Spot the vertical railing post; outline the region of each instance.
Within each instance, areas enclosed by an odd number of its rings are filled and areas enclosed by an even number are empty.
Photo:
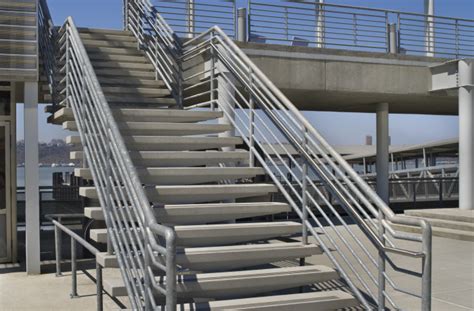
[[[176,235],[174,231],[169,231],[166,236],[166,281],[166,310],[172,311],[176,311],[177,299],[177,288],[176,259]]]
[[[247,9],[245,8],[240,8],[238,9],[237,28],[237,40],[241,42],[247,42]]]
[[[392,54],[397,54],[398,52],[398,46],[397,25],[394,23],[392,23],[388,25],[389,41],[389,53]]]
[[[254,167],[255,165],[254,146],[254,137],[255,123],[254,125],[255,119],[255,114],[254,116],[255,110],[254,104],[253,89],[253,71],[250,67],[249,70],[249,123],[249,167]]]
[[[385,291],[386,287],[385,270],[385,254],[383,249],[379,249],[378,260],[378,311],[385,311]],[[385,218],[383,212],[379,209],[378,220],[378,233],[381,241],[385,244],[385,240],[384,236],[385,230],[383,224]]]
[[[75,239],[71,236],[71,267],[72,283],[71,298],[77,297],[78,296],[77,289],[77,271],[76,252],[76,243]]]
[[[315,29],[316,35],[316,47],[319,48],[324,48],[325,38],[325,17],[324,10],[325,12],[324,4],[324,0],[318,0],[316,4],[316,31]]]
[[[103,309],[103,299],[102,280],[102,268],[99,263],[96,262],[96,288],[97,302],[96,300],[97,305],[97,309],[98,311],[102,311]]]
[[[129,9],[128,4],[129,6],[129,0],[123,0],[123,16],[124,20],[123,21],[124,25],[124,30],[128,30],[129,18],[128,13],[129,15]]]
[[[210,97],[211,105],[210,103],[211,111],[215,111],[215,101],[216,97],[215,94],[216,90],[215,85],[215,72],[216,62],[215,51],[213,46],[211,46],[210,70]],[[211,37],[210,42],[213,43],[214,39],[214,32],[211,32]]]
[[[57,226],[56,225],[54,230],[55,232],[55,245],[56,265],[56,275],[57,277],[62,275],[61,271],[61,267],[62,247],[62,237],[60,228]]]
[[[435,53],[435,39],[434,16],[434,0],[425,0],[425,48],[426,56],[433,57]]]
[[[150,257],[151,255],[146,245],[145,244],[144,249],[144,253],[145,251],[144,258],[144,270],[146,271],[143,271],[144,275],[145,288],[147,289],[153,287],[149,272],[149,268],[150,270],[152,266],[151,263],[151,259]],[[151,298],[148,291],[147,293],[142,293],[144,294],[145,306],[145,310],[153,310]],[[148,241],[150,239],[145,238],[145,241]],[[146,237],[148,235],[147,231],[145,233]],[[168,297],[165,298],[168,300]]]
[[[65,56],[66,66],[66,106],[69,107],[70,107],[70,102],[69,104],[70,97],[69,99],[70,94],[69,85],[70,81],[69,80],[69,72],[70,70],[69,65],[70,57],[69,44],[70,46],[69,37],[69,25],[66,24],[65,30],[66,50],[66,58]]]
[[[431,310],[432,272],[432,231],[431,227],[429,223],[425,222],[425,226],[422,230],[422,250],[424,254],[422,265],[422,304],[421,311],[429,311]]]
[[[307,189],[308,169],[308,164],[306,160],[304,160],[302,170],[302,213],[303,217],[302,222],[302,239],[303,245],[308,245],[308,229],[307,225],[308,219]],[[308,148],[308,135],[306,127],[305,128],[303,134],[304,135],[303,140],[303,145],[305,152]]]
[[[187,14],[187,34],[188,38],[192,38],[194,37],[195,29],[195,0],[187,0],[186,6],[188,7],[186,8]]]
[[[286,7],[284,8],[285,12],[284,14],[285,28],[285,36],[288,43],[290,41],[289,36],[289,19],[288,8]]]

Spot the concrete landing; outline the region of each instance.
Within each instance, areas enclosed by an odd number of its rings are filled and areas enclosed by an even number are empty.
[[[449,209],[438,209],[416,210],[409,210],[404,212],[406,216],[421,218],[427,221],[432,225],[433,235],[446,238],[467,241],[474,241],[474,210],[461,210],[457,208],[453,208]],[[413,227],[396,225],[395,227],[400,230],[408,232],[414,232],[418,233],[420,229]]]

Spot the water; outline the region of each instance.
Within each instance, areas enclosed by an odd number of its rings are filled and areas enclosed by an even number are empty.
[[[39,178],[40,186],[52,186],[52,174],[55,172],[73,172],[75,167],[39,167]],[[24,167],[17,167],[17,186],[20,187],[24,187],[25,183],[25,171]]]

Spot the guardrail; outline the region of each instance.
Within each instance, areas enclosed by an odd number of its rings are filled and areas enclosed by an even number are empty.
[[[18,6],[13,3],[4,2],[0,4],[0,78],[6,78],[6,81],[12,80],[21,81],[36,81],[38,77],[39,66],[38,55],[38,32],[37,27],[38,7],[35,0],[33,0],[23,2],[24,6]]]
[[[391,53],[390,32],[388,26],[393,23],[396,28],[396,47],[393,51],[397,53],[453,58],[468,57],[474,57],[474,20],[446,17],[372,8],[301,1],[301,2],[292,1],[272,2],[260,0],[249,0],[249,35],[250,41],[325,48],[332,48]]]
[[[90,168],[107,227],[108,239],[108,252],[116,255],[124,283],[133,309],[140,310],[145,309],[149,310],[156,309],[157,305],[155,293],[163,294],[166,298],[166,305],[169,310],[176,310],[176,269],[175,256],[176,241],[174,229],[158,224],[154,213],[147,198],[109,105],[105,97],[73,19],[69,17],[59,31],[59,63],[65,64],[59,71],[64,77],[61,81],[62,93],[65,97],[62,105],[72,108],[87,162]],[[166,274],[166,282],[161,282],[153,273],[158,270]]]
[[[398,217],[391,210],[336,151],[331,147],[293,105],[219,27],[214,27],[184,44],[183,63],[194,64],[193,69],[182,75],[189,84],[195,83],[201,87],[188,87],[184,100],[185,105],[197,96],[209,96],[210,100],[207,104],[212,109],[220,109],[250,149],[250,166],[254,165],[254,158],[259,162],[301,219],[303,224],[303,243],[308,243],[309,234],[318,242],[355,295],[366,308],[372,308],[370,302],[374,300],[379,309],[384,309],[386,301],[394,308],[399,308],[393,297],[386,289],[386,285],[397,291],[420,297],[422,301],[422,310],[429,310],[431,298],[431,228],[428,223],[417,219]],[[396,270],[418,276],[422,279],[422,293],[418,294],[400,287],[384,270],[387,263]],[[353,227],[349,225],[331,203],[325,200],[327,208],[323,209],[317,200],[324,197],[311,177],[310,173],[319,179],[357,225]],[[403,270],[395,264],[389,254],[394,254],[421,259],[424,269],[420,272]],[[421,228],[422,236],[400,233],[392,228],[392,223],[413,225]],[[397,247],[394,242],[399,239],[419,242],[422,250],[414,251]],[[272,150],[272,155],[263,147],[278,145],[279,152]],[[201,79],[208,78],[207,90],[203,92]],[[300,161],[284,146],[291,146],[298,154]],[[316,207],[321,216],[317,217],[310,208],[310,204]],[[299,187],[300,191],[287,179],[290,174]],[[361,240],[357,233],[360,228],[366,238]],[[200,73],[195,68],[200,61],[203,69]],[[292,165],[286,164],[281,157],[288,158]],[[378,256],[373,255],[372,247],[378,252]],[[282,182],[277,176],[283,177]],[[328,226],[323,225],[323,220]]]
[[[62,219],[80,219],[84,218],[84,214],[53,214],[45,216],[54,224],[55,240],[55,249],[56,271],[56,278],[62,275],[61,263],[62,261],[62,233],[67,234],[71,240],[71,278],[72,282],[71,291],[71,298],[78,297],[77,282],[77,262],[76,249],[78,244],[84,247],[96,257],[99,252],[99,250],[89,243],[83,238],[63,224],[62,223]],[[97,304],[97,311],[103,311],[103,305],[102,266],[97,261],[95,262],[96,268],[96,277],[95,281],[96,285]]]

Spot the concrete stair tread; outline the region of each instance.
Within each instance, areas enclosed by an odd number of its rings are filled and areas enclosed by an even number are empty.
[[[188,136],[192,135],[215,134],[228,131],[232,129],[231,125],[221,124],[212,124],[190,123],[175,123],[153,122],[119,122],[118,125],[119,129],[123,135],[132,135],[139,136],[154,135],[158,134],[162,136]],[[77,123],[74,121],[67,121],[63,123],[63,129],[73,131],[77,131]]]
[[[147,167],[151,166],[156,167],[175,167],[179,166],[184,167],[190,167],[206,165],[215,165],[223,163],[241,162],[244,163],[248,160],[249,156],[247,151],[243,150],[238,150],[234,151],[171,151],[131,151],[129,154],[132,160],[137,167]],[[82,151],[71,151],[70,158],[74,160],[82,160],[84,156]]]
[[[198,203],[215,202],[220,201],[263,196],[278,191],[275,185],[269,184],[233,184],[225,185],[221,184],[215,185],[193,185],[161,186],[145,187],[145,192],[148,198],[152,202],[159,202],[163,204],[179,204]],[[98,195],[95,187],[82,187],[78,190],[80,195],[91,199],[98,199]]]
[[[160,106],[175,106],[176,102],[174,98],[168,98],[164,97],[156,98],[152,98],[140,96],[135,96],[131,95],[127,96],[122,96],[114,94],[114,95],[109,94],[105,94],[106,99],[111,106],[114,105],[133,107],[139,106],[140,104]]]
[[[163,86],[162,88],[157,88],[156,86],[144,87],[126,87],[104,86],[102,88],[103,92],[107,94],[122,94],[126,96],[134,95],[139,96],[159,97],[162,96],[170,95],[170,91]]]
[[[155,69],[154,68],[151,64],[147,63],[139,62],[135,63],[131,62],[113,61],[108,60],[104,61],[95,59],[91,61],[93,66],[96,70],[112,69],[135,70],[152,71]]]
[[[174,109],[149,109],[127,108],[112,108],[112,111],[117,122],[133,121],[137,119],[143,122],[170,122],[177,123],[198,122],[212,120],[223,116],[223,112],[199,111],[173,110]],[[60,124],[66,121],[74,121],[74,116],[71,108],[62,108],[56,112],[48,121],[55,124]]]
[[[166,136],[122,136],[128,149],[132,151],[169,151],[202,150],[239,145],[244,141],[241,138],[237,137],[192,137],[186,136],[182,137]],[[81,145],[80,136],[69,136],[66,139],[66,144]]]
[[[136,41],[129,41],[107,40],[103,40],[99,38],[83,38],[82,41],[85,47],[108,47],[129,48],[137,48],[137,44]]]
[[[247,223],[225,224],[176,226],[175,229],[177,237],[177,245],[183,247],[198,247],[228,245],[256,241],[262,241],[285,236],[289,236],[301,233],[301,224],[296,222],[288,222],[256,223]],[[102,229],[90,229],[90,238],[97,243],[107,243],[107,228]]]
[[[288,289],[310,284],[332,280],[339,278],[338,274],[334,269],[324,266],[304,266],[300,267],[277,268],[228,272],[204,273],[182,277],[177,286],[178,298],[226,298],[239,297],[279,290]],[[123,282],[120,278],[104,278],[104,284],[105,290],[115,296],[122,296],[127,295]]]
[[[423,218],[428,218],[444,220],[453,221],[465,222],[470,223],[474,223],[474,210],[463,210],[452,208],[445,209],[439,209],[417,210],[409,210],[405,211],[405,215],[409,216],[413,216]]]
[[[432,231],[433,236],[435,236],[453,239],[467,241],[474,241],[474,232],[472,231],[458,230],[433,226]],[[414,233],[421,233],[420,228],[412,226],[393,224],[392,226],[397,230]]]
[[[474,232],[474,223],[459,221],[448,220],[435,218],[431,218],[412,216],[405,216],[405,217],[421,219],[428,221],[432,226],[433,227],[437,227],[441,228],[457,230],[462,231],[467,231]]]
[[[258,244],[252,244],[225,246],[211,247],[201,247],[178,249],[176,257],[178,266],[195,271],[213,272],[218,271],[225,271],[261,265],[279,261],[301,258],[321,254],[323,250],[317,245],[305,245],[298,242],[294,243],[280,243]],[[116,256],[106,253],[99,253],[96,260],[104,267],[109,268],[118,268],[118,262]]]
[[[256,217],[281,213],[290,211],[291,209],[288,204],[273,202],[255,202],[251,203],[226,203],[204,204],[195,204],[175,205],[171,204],[155,208],[155,216],[163,223],[178,225],[199,224],[219,222],[234,220],[244,218]],[[103,212],[101,207],[86,207],[84,210],[85,217],[98,220],[104,220]]]
[[[124,35],[133,36],[132,32],[128,31],[115,29],[97,28],[82,27],[78,27],[77,29],[79,33],[83,33],[102,34],[121,35]]]
[[[228,300],[212,301],[204,303],[194,303],[184,305],[184,310],[193,310],[198,311],[202,310],[210,311],[233,310],[269,310],[282,311],[305,310],[333,310],[349,308],[358,306],[359,302],[352,295],[340,290],[330,290],[332,291],[315,292],[295,294],[278,295]]]
[[[177,167],[171,168],[145,168],[137,169],[138,174],[141,182],[145,184],[164,185],[183,185],[200,184],[220,181],[223,180],[234,180],[244,178],[252,178],[258,175],[262,175],[266,172],[261,168],[237,167],[227,167],[223,168],[219,167],[201,167],[197,168]],[[90,169],[74,169],[74,175],[85,179],[92,180],[92,174]]]

